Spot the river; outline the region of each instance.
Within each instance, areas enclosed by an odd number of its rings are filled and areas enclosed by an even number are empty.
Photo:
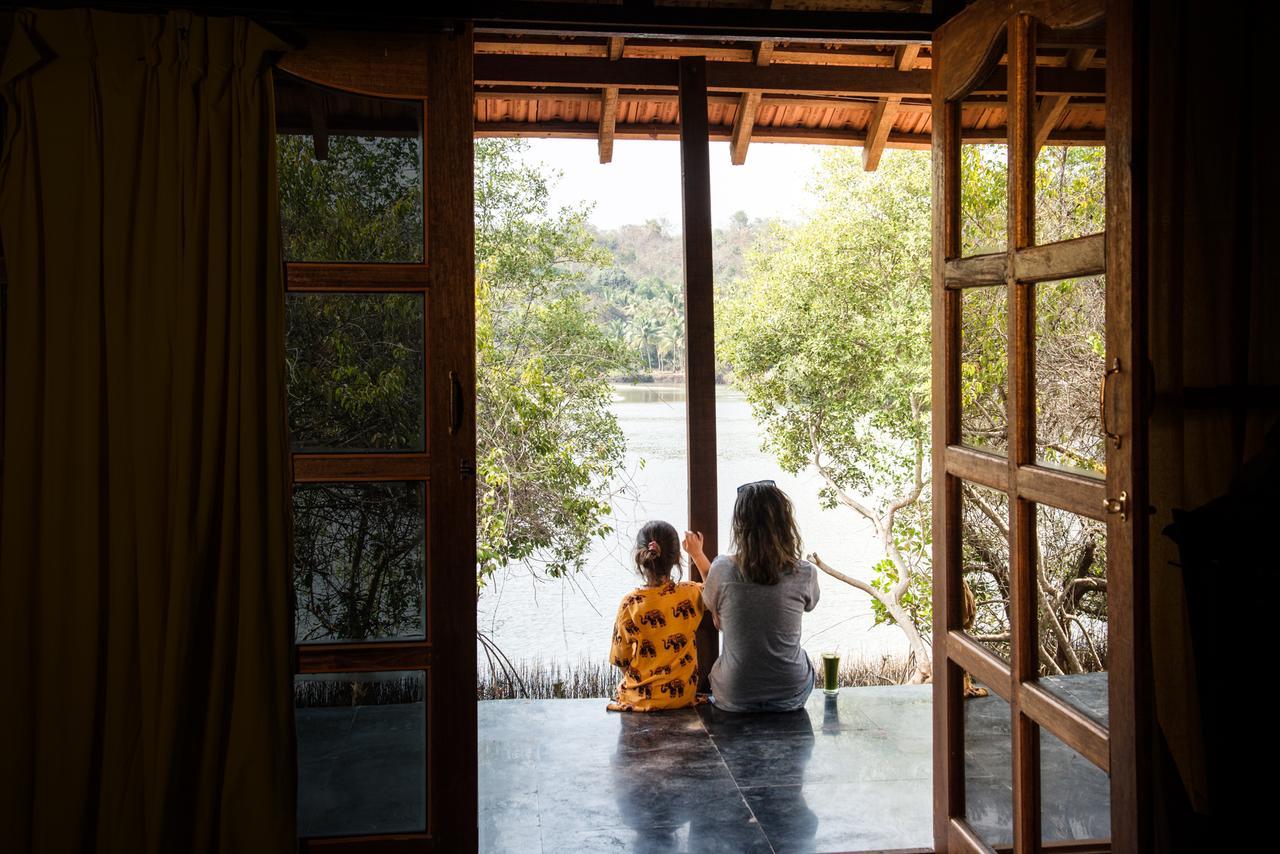
[[[665,519],[683,531],[687,514],[684,390],[681,386],[615,385],[613,409],[627,439],[626,472],[631,484],[613,506],[614,534],[592,546],[584,571],[566,580],[537,579],[525,568],[502,571],[478,600],[478,624],[511,658],[570,664],[585,659],[601,659],[607,652],[618,601],[639,583],[631,559],[631,545],[637,528],[648,519]],[[857,578],[870,579],[873,565],[883,556],[871,527],[847,508],[823,509],[817,500],[821,479],[815,470],[792,476],[781,471],[772,456],[761,448],[761,432],[742,393],[728,386],[717,387],[719,545],[728,551],[730,516],[738,484],[772,477],[793,501],[806,555],[816,550],[832,566]],[[873,625],[869,596],[831,577],[822,574],[820,604],[804,618],[802,644],[813,657],[834,649],[846,658],[906,655],[907,644],[899,628]]]

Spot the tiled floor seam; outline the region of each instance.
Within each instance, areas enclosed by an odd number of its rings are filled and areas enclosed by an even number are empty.
[[[716,752],[722,764],[729,775],[739,796],[770,850],[773,854],[777,853],[769,836],[743,793],[743,788],[738,782],[720,750],[716,740],[707,729],[705,722],[700,714],[698,717],[699,723]]]

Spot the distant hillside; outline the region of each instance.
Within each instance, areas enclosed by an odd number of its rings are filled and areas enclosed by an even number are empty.
[[[626,225],[610,230],[591,229],[596,242],[612,255],[613,262],[587,272],[585,288],[601,324],[628,345],[634,356],[634,372],[642,377],[682,374],[684,349],[682,237],[669,221],[650,220],[642,224]],[[752,219],[740,211],[732,217],[728,226],[713,231],[713,267],[717,293],[727,293],[745,272],[747,253],[753,247],[768,248],[773,227],[782,223],[774,219]]]

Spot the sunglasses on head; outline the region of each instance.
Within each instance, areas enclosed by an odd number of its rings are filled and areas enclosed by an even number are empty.
[[[745,483],[737,487],[737,492],[740,493],[749,486],[776,486],[775,481],[773,480],[760,480],[755,482]]]

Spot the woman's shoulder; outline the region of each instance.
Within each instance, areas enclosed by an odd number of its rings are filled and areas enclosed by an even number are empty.
[[[708,575],[717,574],[736,574],[737,570],[737,565],[732,555],[722,554],[718,554],[711,562],[708,571]]]
[[[808,583],[818,572],[817,567],[809,561],[802,558],[797,560],[789,574],[798,581],[802,581]]]

